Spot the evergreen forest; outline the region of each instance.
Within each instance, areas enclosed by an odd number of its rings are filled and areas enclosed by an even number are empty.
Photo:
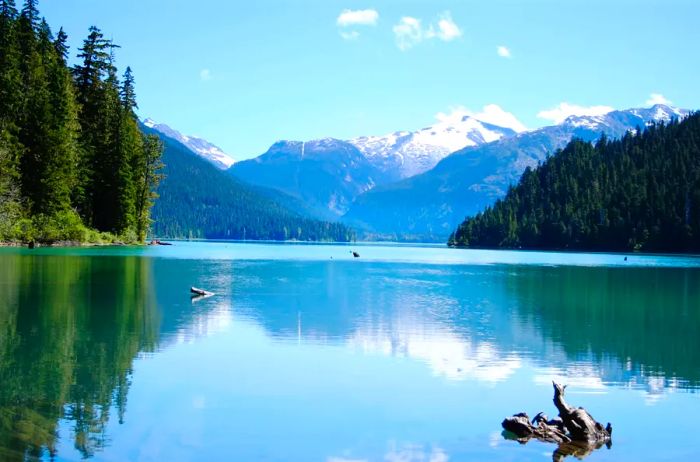
[[[77,54],[76,64],[70,67],[67,35],[62,28],[55,35],[38,10],[38,0],[26,0],[19,11],[14,0],[0,0],[0,241],[33,242],[94,242],[120,240],[126,242],[144,241],[150,225],[150,209],[155,198],[155,189],[160,178],[162,144],[158,137],[144,135],[139,128],[133,73],[129,67],[120,75],[115,63],[115,53],[118,47],[96,27],[91,27]]]
[[[681,121],[675,120],[665,124],[655,124],[629,132],[619,140],[610,140],[603,136],[594,144],[575,139],[536,168],[527,168],[516,186],[511,186],[505,197],[475,216],[466,219],[450,237],[448,244],[454,247],[597,250],[672,252],[700,251],[700,114],[694,113]]]

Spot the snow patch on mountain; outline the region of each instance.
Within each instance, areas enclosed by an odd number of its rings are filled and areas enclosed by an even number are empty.
[[[514,129],[495,125],[482,121],[470,115],[463,115],[458,119],[443,117],[434,125],[415,131],[398,131],[382,136],[362,136],[348,141],[357,147],[373,165],[382,171],[395,174],[398,179],[407,178],[427,171],[434,167],[438,162],[451,153],[463,148],[491,142],[507,137],[513,136],[517,133]]]
[[[232,166],[235,162],[233,158],[217,146],[201,138],[184,135],[165,124],[160,124],[149,118],[144,120],[144,125],[167,136],[175,139],[184,145],[199,156],[210,162],[218,168],[222,170],[226,170]]]

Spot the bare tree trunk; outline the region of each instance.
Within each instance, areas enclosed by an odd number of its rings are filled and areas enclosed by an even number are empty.
[[[548,420],[545,414],[539,412],[531,422],[526,413],[520,413],[505,419],[502,423],[502,427],[513,435],[504,434],[507,438],[512,439],[514,434],[516,440],[524,444],[533,438],[546,442],[551,442],[559,445],[553,454],[553,461],[558,462],[571,455],[581,459],[605,444],[610,448],[611,442],[612,427],[609,422],[605,428],[598,422],[583,408],[575,408],[567,403],[564,398],[565,387],[553,382],[554,392],[554,403],[559,413],[559,418]]]
[[[565,386],[553,382],[554,392],[554,403],[564,424],[570,435],[572,440],[577,441],[586,441],[590,442],[605,441],[610,440],[612,429],[610,422],[605,428],[590,415],[583,407],[575,408],[569,405],[564,399]]]

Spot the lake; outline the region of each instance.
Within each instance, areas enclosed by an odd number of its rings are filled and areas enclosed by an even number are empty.
[[[517,412],[557,414],[552,401],[552,379],[566,384],[569,403],[586,408],[599,422],[613,422],[613,446],[594,451],[586,461],[698,460],[700,452],[695,423],[700,405],[700,257],[672,256],[558,253],[460,250],[440,246],[259,244],[215,242],[176,242],[172,247],[19,249],[0,248],[0,461],[33,459],[117,461],[175,461],[204,460],[357,462],[536,461],[551,460],[556,446],[532,441],[524,445],[503,438],[500,421]],[[211,298],[191,299],[190,285],[216,292]]]

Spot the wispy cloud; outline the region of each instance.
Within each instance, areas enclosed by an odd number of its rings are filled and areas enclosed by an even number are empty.
[[[353,40],[357,39],[360,35],[358,31],[341,31],[343,30],[339,31],[340,36],[345,40]]]
[[[502,45],[497,47],[497,52],[498,56],[505,58],[511,58],[512,56],[510,50],[505,46]]]
[[[437,29],[434,33],[432,27],[429,30],[429,34],[432,38],[433,34],[442,41],[450,41],[462,36],[462,31],[453,20],[449,11],[446,11],[440,15],[437,24]]]
[[[403,51],[408,49],[419,43],[423,40],[423,33],[420,20],[416,18],[407,16],[402,18],[393,28],[393,30],[398,48]]]
[[[199,74],[200,76],[200,80],[203,81],[208,81],[212,79],[212,75],[210,69],[206,68],[205,68],[201,70]]]
[[[355,10],[346,9],[341,12],[336,21],[338,26],[345,27],[355,25],[365,25],[372,26],[376,25],[379,17],[379,13],[375,9]]]
[[[361,34],[354,28],[358,26],[376,26],[379,17],[379,13],[375,9],[355,10],[346,9],[341,12],[337,18],[336,23],[339,28],[339,35],[345,40],[356,40]]]
[[[401,51],[405,51],[425,40],[434,39],[438,39],[444,41],[451,41],[462,36],[462,31],[452,18],[450,12],[446,11],[438,16],[437,21],[430,24],[425,28],[422,24],[422,20],[418,18],[407,16],[402,17],[398,23],[393,26],[393,30],[397,46]]]
[[[551,121],[555,124],[558,124],[562,122],[568,117],[573,115],[578,116],[595,116],[607,114],[615,109],[611,107],[601,105],[595,106],[580,106],[566,102],[562,102],[557,106],[553,108],[540,111],[536,116],[539,118]]]
[[[672,105],[673,103],[661,94],[659,93],[651,93],[648,100],[644,103],[648,106],[652,106],[657,104],[668,105]]]
[[[495,104],[488,104],[483,107],[481,111],[473,111],[463,106],[452,107],[448,113],[440,112],[434,117],[439,121],[448,123],[461,121],[466,116],[472,117],[486,123],[502,127],[510,128],[517,132],[527,131],[527,127],[519,121],[515,115],[502,109],[501,107]]]

